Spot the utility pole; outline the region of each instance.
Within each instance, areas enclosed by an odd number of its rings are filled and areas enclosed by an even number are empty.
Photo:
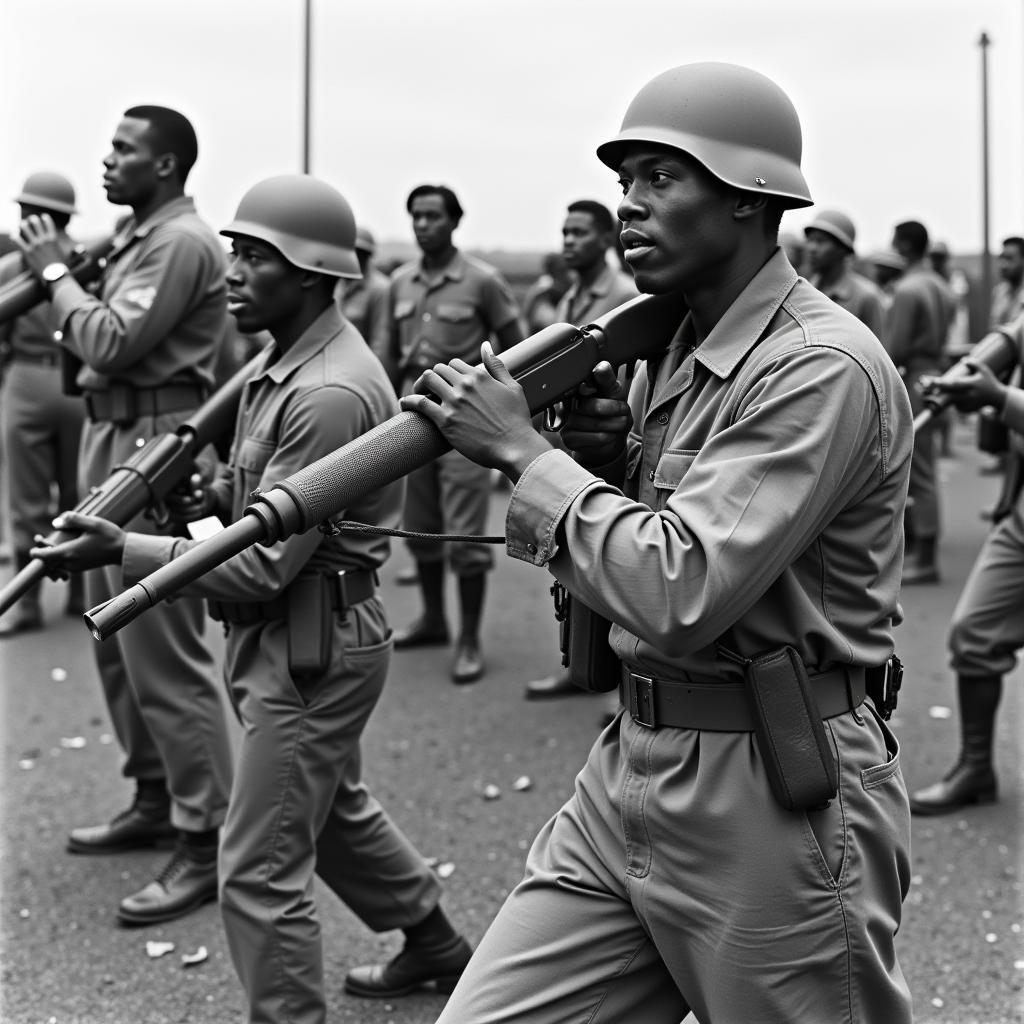
[[[304,43],[303,66],[304,83],[303,96],[303,150],[302,169],[303,173],[309,174],[311,165],[310,154],[311,63],[312,15],[311,5],[313,0],[304,0]]]
[[[987,53],[990,42],[988,34],[983,31],[978,41],[981,53],[982,147],[982,209],[983,247],[981,272],[983,296],[986,307],[990,300],[992,286],[991,281],[990,207],[989,190],[990,181],[989,158],[988,66]]]

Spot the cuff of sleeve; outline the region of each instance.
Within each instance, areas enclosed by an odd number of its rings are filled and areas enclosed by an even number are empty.
[[[601,483],[593,474],[579,465],[567,453],[553,448],[534,459],[521,476],[510,497],[505,526],[508,554],[512,557],[538,565],[545,565],[557,553],[556,532],[561,521],[572,502],[586,489]]]
[[[132,586],[174,558],[174,549],[178,538],[162,536],[127,533],[122,558],[122,580],[124,586]]]
[[[1010,429],[1018,433],[1024,433],[1024,390],[1014,387],[1008,387],[1006,394],[1006,401],[1000,414],[1001,421]]]

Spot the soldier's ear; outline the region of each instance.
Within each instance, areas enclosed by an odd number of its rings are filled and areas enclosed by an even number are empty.
[[[769,196],[747,191],[738,191],[734,206],[734,218],[738,220],[748,220],[767,208]]]
[[[159,177],[163,179],[177,175],[178,169],[178,164],[177,157],[172,153],[165,153],[158,157],[156,161],[156,170]]]

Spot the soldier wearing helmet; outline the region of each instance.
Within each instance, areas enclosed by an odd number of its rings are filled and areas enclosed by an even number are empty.
[[[49,215],[30,215],[21,224],[19,240],[27,264],[48,289],[62,346],[83,363],[77,377],[86,408],[79,467],[80,493],[100,484],[146,440],[173,430],[204,401],[213,384],[215,363],[228,329],[223,249],[184,189],[199,150],[194,127],[180,112],[157,105],[129,107],[117,126],[103,164],[107,201],[132,208],[121,223],[97,291],[85,291],[67,271],[65,252]],[[132,805],[108,822],[72,829],[67,841],[70,853],[102,855],[175,842],[174,855],[152,882],[120,902],[117,917],[127,924],[142,925],[174,919],[217,897],[216,846],[230,791],[233,758],[214,658],[204,640],[205,610],[201,601],[189,598],[171,603],[120,633],[111,643],[92,646],[113,729],[125,753],[124,774],[136,784]],[[86,598],[92,607],[121,591],[120,574],[110,567],[86,575]],[[139,515],[130,528],[161,535],[167,528]]]
[[[339,284],[338,298],[344,315],[360,332],[370,347],[389,371],[389,376],[393,375],[393,368],[387,367],[390,332],[388,314],[388,304],[389,278],[374,265],[376,242],[371,232],[363,226],[357,226],[355,248],[362,276],[357,279],[342,280]]]
[[[35,535],[50,533],[52,486],[56,481],[60,508],[74,507],[78,500],[78,452],[84,416],[81,400],[64,393],[61,350],[54,338],[54,313],[49,302],[42,302],[21,316],[0,325],[0,349],[9,364],[4,375],[0,408],[9,492],[8,503],[16,569],[26,566]],[[30,174],[14,200],[20,207],[21,218],[46,213],[52,218],[61,248],[69,254],[74,243],[65,230],[75,210],[75,194],[71,182],[56,172],[43,171]],[[21,598],[0,630],[0,636],[40,629],[44,625],[38,586]],[[83,580],[77,573],[71,578],[65,609],[67,615],[80,615],[84,609]],[[21,274],[26,266],[19,251],[0,258],[0,287]]]
[[[821,210],[804,229],[806,241],[808,280],[824,294],[855,316],[880,339],[884,320],[882,294],[875,284],[853,270],[851,263],[854,254],[855,230],[853,223],[846,215],[834,210]]]
[[[800,168],[801,132],[794,106],[776,84],[745,67],[706,63],[673,68],[644,87],[628,108],[621,131],[597,151],[620,180],[624,251],[641,292],[681,295],[689,309],[664,352],[641,365],[626,401],[612,367],[600,363],[562,430],[571,458],[533,430],[522,390],[485,345],[482,365],[440,364],[425,372],[401,405],[427,415],[457,449],[514,481],[506,522],[509,554],[547,569],[577,598],[609,620],[624,708],[597,740],[566,804],[543,829],[529,855],[525,872],[479,946],[439,1022],[644,1019],[645,1024],[676,1024],[690,1012],[702,1021],[910,1022],[912,1005],[893,945],[909,880],[909,812],[896,741],[880,716],[892,707],[884,687],[899,607],[903,512],[912,446],[911,413],[905,389],[877,337],[797,275],[776,242],[782,212],[812,202]],[[821,779],[801,797],[792,788]]]
[[[236,778],[220,847],[220,899],[228,946],[246,994],[250,1022],[324,1024],[326,1013],[320,931],[311,894],[315,872],[372,930],[405,929],[408,943],[395,962],[382,968],[353,968],[347,990],[365,996],[396,997],[430,980],[451,988],[471,953],[439,907],[440,886],[432,870],[369,794],[360,777],[360,735],[382,691],[391,654],[390,629],[375,579],[390,550],[386,536],[350,533],[328,536],[314,530],[269,548],[252,548],[200,578],[188,592],[208,599],[212,615],[227,625],[225,664],[230,693],[243,728]],[[338,282],[359,279],[354,222],[348,203],[333,187],[307,175],[285,175],[259,182],[242,197],[234,220],[221,231],[233,244],[227,275],[228,306],[243,332],[266,330],[274,337],[248,384],[229,461],[214,481],[170,502],[173,514],[188,521],[213,515],[227,523],[240,517],[254,487],[268,487],[396,414],[397,401],[384,369],[334,302]],[[197,542],[127,533],[101,520],[69,516],[69,526],[91,538],[56,549],[52,557],[71,560],[80,551],[121,565],[127,586]],[[374,526],[395,527],[400,519],[403,485],[399,481],[368,496],[345,515]]]

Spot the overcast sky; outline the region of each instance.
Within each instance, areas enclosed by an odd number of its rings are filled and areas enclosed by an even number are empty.
[[[957,251],[981,248],[980,32],[989,32],[992,238],[1024,233],[1024,0],[402,0],[314,0],[312,171],[337,186],[379,238],[410,240],[403,200],[411,187],[424,181],[442,181],[456,188],[467,214],[456,240],[466,248],[556,248],[565,204],[582,196],[616,204],[615,177],[593,156],[596,145],[615,133],[629,100],[646,81],[669,67],[693,61],[720,60],[749,65],[777,81],[791,95],[804,125],[804,172],[819,206],[840,208],[854,217],[861,251],[886,245],[895,221],[917,217]],[[267,175],[302,170],[302,0],[0,0],[0,131],[0,227],[14,227],[17,207],[2,205],[33,169],[64,171],[79,190],[79,234],[104,231],[117,213],[103,198],[100,164],[122,110],[136,103],[176,106],[194,121],[201,153],[188,188],[213,226],[227,223],[243,190]],[[799,230],[814,210],[788,214],[783,226]]]

